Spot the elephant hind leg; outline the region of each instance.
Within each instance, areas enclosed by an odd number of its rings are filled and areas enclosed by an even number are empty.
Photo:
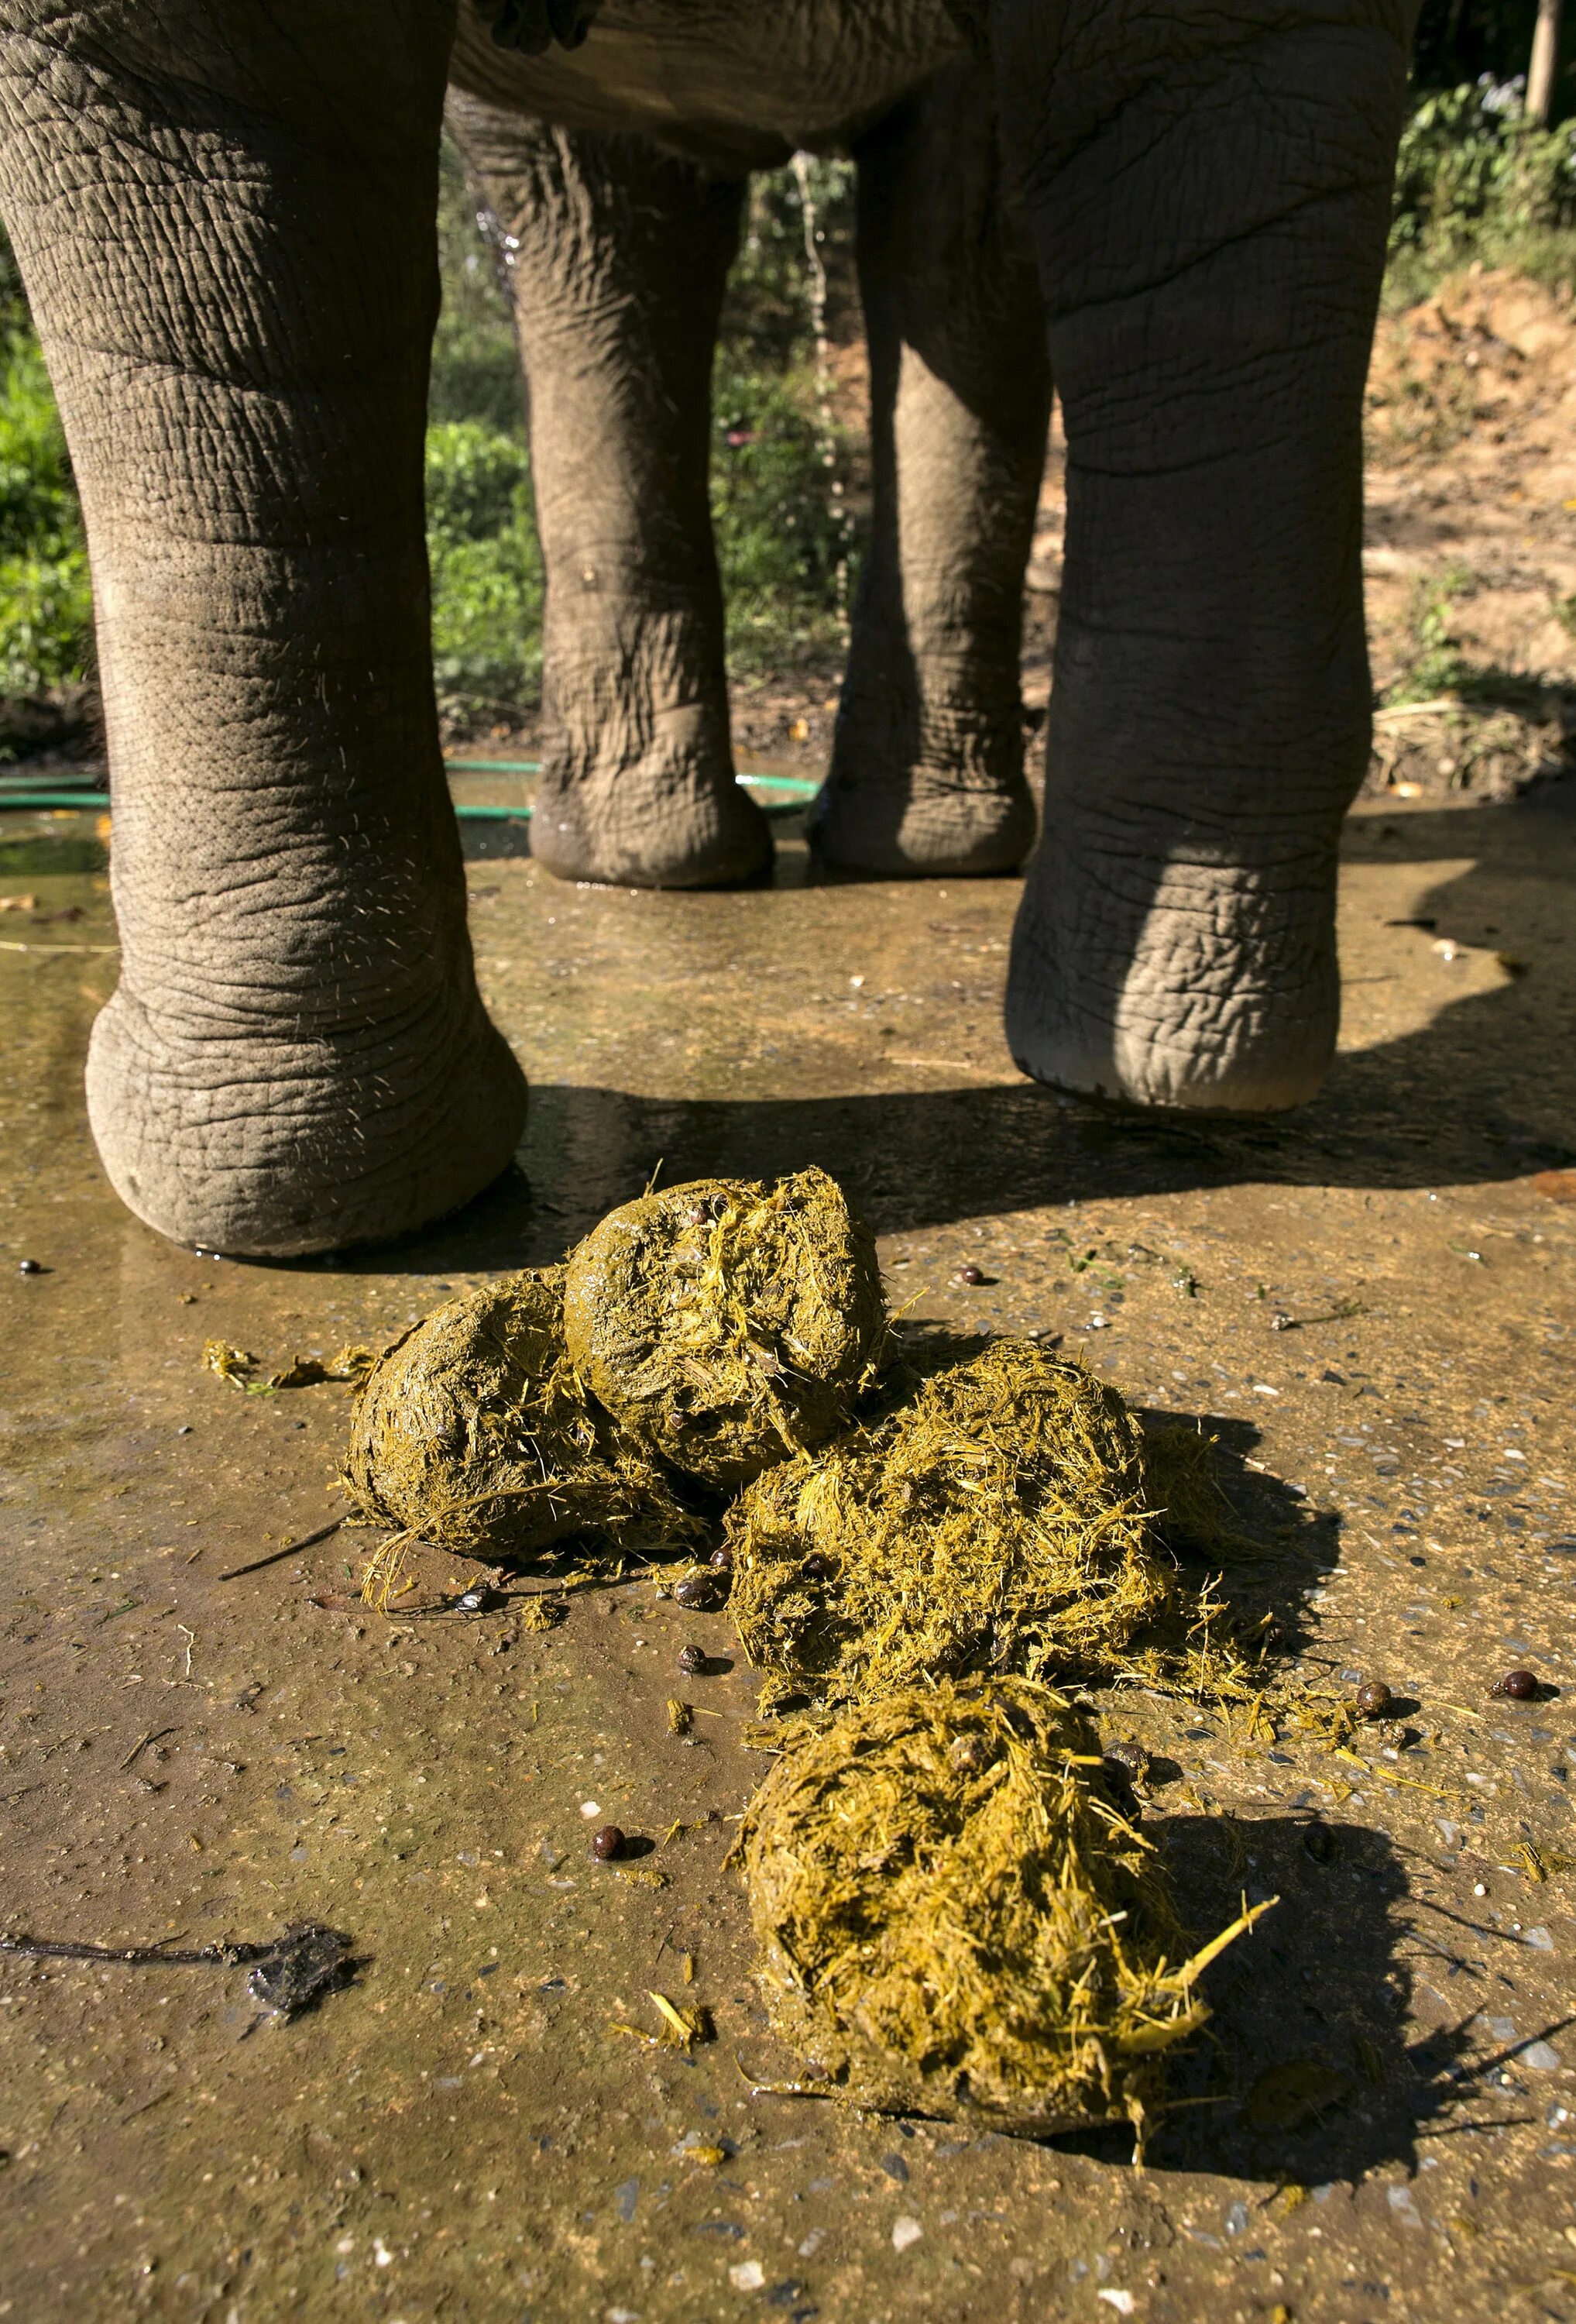
[[[743,882],[771,862],[767,819],[734,779],[730,740],[722,597],[709,512],[709,375],[726,274],[737,244],[742,188],[635,136],[553,127],[456,89],[448,118],[479,191],[497,222],[526,376],[537,516],[546,569],[543,768],[532,824],[532,854],[558,877],[631,886],[687,888]]]
[[[859,268],[870,345],[874,499],[871,541],[862,579],[829,776],[813,818],[817,853],[830,864],[890,876],[1015,871],[1033,843],[1036,813],[1024,779],[1020,667],[1023,584],[1044,462],[1051,394],[1043,309],[1029,239],[1003,200],[990,69],[965,64],[948,69],[859,146]]]
[[[1390,0],[1333,0],[1330,7],[1156,10],[1128,0],[1082,12],[997,0],[991,16],[1006,134],[1028,190],[1068,439],[1066,553],[1047,737],[1045,839],[1028,872],[1015,933],[1007,1004],[1008,1040],[1026,1072],[1052,1084],[1143,1105],[1256,1112],[1293,1106],[1313,1094],[1335,1047],[1340,999],[1334,914],[1339,826],[1369,760],[1371,697],[1361,599],[1361,400],[1382,272],[1406,72],[1408,12]]]

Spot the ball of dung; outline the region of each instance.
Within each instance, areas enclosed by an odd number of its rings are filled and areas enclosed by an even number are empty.
[[[762,1707],[794,1694],[849,1700],[890,1686],[989,1668],[1050,1677],[1109,1670],[1138,1631],[1166,1607],[1175,1581],[1147,1527],[1141,1432],[1118,1394],[1080,1365],[1030,1342],[1002,1338],[965,1360],[940,1367],[880,1424],[850,1433],[819,1454],[767,1472],[735,1503],[726,1524],[734,1563],[730,1608],[747,1655],[768,1674]]]
[[[530,1555],[572,1533],[599,1531],[615,1536],[635,1525],[678,1530],[684,1522],[650,1464],[627,1456],[579,1386],[563,1342],[563,1269],[521,1272],[447,1303],[403,1335],[378,1359],[360,1394],[353,1417],[344,1481],[367,1516],[449,1550],[489,1558]]]
[[[1220,1482],[1217,1462],[1217,1439],[1183,1423],[1157,1423],[1146,1430],[1144,1444],[1146,1486],[1157,1530],[1173,1553],[1218,1562],[1252,1548],[1236,1525],[1234,1513]]]
[[[811,1167],[773,1185],[707,1178],[650,1194],[614,1211],[569,1255],[566,1287],[566,1327],[570,1355],[593,1392],[646,1452],[715,1487],[733,1488],[843,1426],[884,1334],[885,1312],[873,1240],[832,1177]]]
[[[1158,2054],[1203,2018],[1166,1894],[1151,1858],[1100,1779],[1098,1740],[1065,1696],[1023,1680],[992,1679],[900,1689],[853,1708],[788,1744],[748,1810],[741,1843],[760,1980],[774,2028],[803,2058],[806,2080],[863,2107],[968,2118],[1040,2133],[1124,2117],[1139,2122],[1157,2081]]]

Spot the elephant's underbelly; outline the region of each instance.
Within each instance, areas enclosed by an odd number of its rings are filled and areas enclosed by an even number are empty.
[[[963,41],[942,0],[608,0],[579,50],[530,57],[497,49],[470,0],[463,0],[450,78],[478,97],[572,126],[645,132],[700,158],[745,166],[768,164],[800,146],[834,149],[889,108],[903,93],[964,49]]]

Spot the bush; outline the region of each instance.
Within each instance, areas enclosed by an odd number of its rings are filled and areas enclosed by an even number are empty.
[[[726,607],[730,666],[752,675],[836,659],[841,650],[860,533],[847,509],[841,473],[850,465],[848,439],[818,414],[814,378],[806,368],[779,374],[742,362],[726,347],[720,350],[714,392],[713,517]]]
[[[476,420],[441,422],[428,429],[426,459],[427,527],[432,581],[434,669],[441,709],[450,721],[513,714],[539,697],[543,572],[534,521],[528,455],[521,441]]]
[[[1470,567],[1456,562],[1436,576],[1421,576],[1414,585],[1407,615],[1412,650],[1404,668],[1384,693],[1387,706],[1419,703],[1470,691],[1474,673],[1455,636],[1452,608],[1473,589],[1475,578]]]
[[[63,436],[39,344],[23,323],[0,339],[0,696],[32,696],[84,678],[91,658],[92,614],[91,594],[79,509]]]
[[[1391,263],[1401,290],[1414,296],[1425,281],[1475,258],[1487,264],[1520,263],[1545,277],[1551,272],[1576,277],[1576,122],[1544,131],[1522,114],[1520,82],[1496,83],[1486,75],[1477,82],[1425,96],[1414,107],[1400,142],[1390,242]]]
[[[493,251],[481,228],[480,214],[467,189],[458,152],[446,135],[441,148],[438,235],[443,302],[431,354],[429,417],[434,422],[483,420],[499,432],[524,438],[524,413],[521,375],[511,311],[498,278]]]
[[[829,382],[816,376],[816,323],[838,344],[858,336],[862,327],[853,268],[853,170],[851,162],[812,160],[804,166],[758,174],[751,185],[746,229],[724,305],[713,388],[712,507],[727,613],[730,668],[750,676],[837,661],[841,657],[863,532],[863,440],[834,417]],[[806,252],[806,197],[822,273],[823,312],[817,317],[816,284]]]

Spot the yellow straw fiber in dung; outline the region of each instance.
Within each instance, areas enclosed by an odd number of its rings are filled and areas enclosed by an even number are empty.
[[[1109,1669],[1134,1634],[1169,1602],[1175,1573],[1147,1526],[1142,1433],[1119,1395],[1079,1364],[1022,1341],[1005,1339],[933,1372],[888,1418],[850,1433],[817,1454],[768,1471],[733,1506],[725,1535],[734,1554],[731,1609],[749,1658],[770,1674],[762,1707],[796,1694],[860,1699],[919,1679],[993,1668],[1047,1675]]]
[[[1092,1729],[1061,1693],[1020,1679],[996,1679],[903,1688],[853,1707],[788,1746],[750,1806],[740,1841],[763,1989],[775,2030],[805,2059],[801,2083],[871,2107],[970,2118],[1004,2128],[1044,2132],[1127,2117],[1140,2127],[1158,2080],[1158,2055],[1208,2015],[1193,1987],[1198,1971],[1252,1916],[1187,1962],[1169,1900],[1148,1849],[1106,1791]]]
[[[812,1167],[773,1185],[706,1178],[650,1194],[613,1212],[568,1256],[565,1326],[571,1357],[590,1388],[640,1447],[714,1487],[734,1487],[843,1426],[884,1338],[885,1311],[873,1240],[833,1178]]]
[[[354,1410],[345,1482],[367,1516],[452,1551],[486,1558],[530,1555],[571,1534],[596,1531],[617,1538],[632,1528],[679,1534],[689,1526],[660,1476],[638,1452],[623,1446],[581,1388],[565,1349],[563,1332],[563,1268],[519,1273],[447,1303],[407,1333],[378,1359]]]

